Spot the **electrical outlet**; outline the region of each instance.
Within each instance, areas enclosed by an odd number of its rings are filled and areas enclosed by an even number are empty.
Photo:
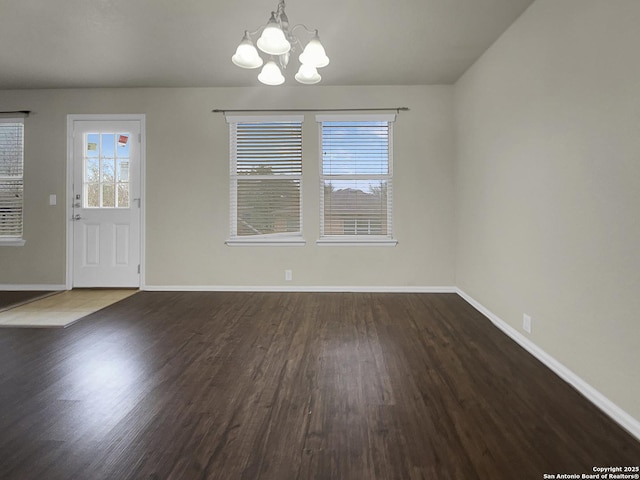
[[[527,333],[531,333],[532,327],[532,317],[526,314],[523,314],[523,328]]]
[[[285,271],[285,281],[292,281],[292,270],[288,269],[286,270]]]

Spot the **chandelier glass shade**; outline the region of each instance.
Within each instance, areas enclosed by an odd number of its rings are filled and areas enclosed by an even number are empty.
[[[322,68],[329,64],[329,60],[316,32],[314,38],[308,43],[303,52],[299,57],[300,64],[306,64],[314,66],[316,68]]]
[[[259,55],[252,42],[247,32],[246,31],[243,39],[239,46],[238,46],[235,54],[232,58],[232,62],[239,67],[251,69],[258,68],[263,65],[263,60]]]
[[[289,29],[289,23],[285,11],[285,0],[280,0],[276,11],[272,12],[268,22],[253,32],[245,31],[241,42],[232,58],[232,62],[241,68],[252,69],[263,67],[258,77],[259,81],[267,85],[281,85],[285,80],[281,70],[285,70],[292,55],[297,51],[302,51],[299,56],[300,67],[294,79],[303,84],[314,84],[322,81],[317,69],[329,65],[329,60],[319,38],[318,30],[311,30],[300,23]],[[301,41],[293,32],[298,29],[302,29],[309,35],[314,35],[303,49]],[[252,40],[252,36],[256,36],[260,33],[255,46]],[[260,55],[259,50],[268,56],[266,62]]]
[[[321,76],[319,75],[315,66],[306,64],[301,64],[298,72],[295,76],[295,79],[299,82],[305,84],[314,84],[320,82]]]
[[[280,70],[276,64],[273,60],[269,60],[264,66],[261,72],[258,76],[258,80],[262,83],[268,85],[275,86],[280,85],[284,83],[285,79]]]

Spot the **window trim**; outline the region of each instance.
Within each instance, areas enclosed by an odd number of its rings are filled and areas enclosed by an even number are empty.
[[[27,241],[23,238],[14,237],[16,238],[6,237],[4,237],[6,238],[0,238],[0,246],[5,246],[20,247],[25,245]]]
[[[22,205],[21,212],[21,236],[4,236],[0,237],[0,246],[5,246],[20,247],[25,245],[26,241],[24,238],[24,197],[25,185],[24,156],[25,152],[24,150],[25,124],[24,117],[10,116],[0,116],[0,123],[13,123],[22,125],[22,147],[21,151],[22,161],[22,173],[21,177],[22,183],[22,196],[21,201]]]
[[[357,235],[351,236],[343,235],[344,236],[323,237],[315,241],[318,246],[327,246],[334,247],[345,246],[349,247],[354,246],[379,246],[392,247],[396,246],[398,243],[397,239],[377,236],[369,236],[363,239],[361,234],[360,236]]]
[[[341,175],[328,176],[323,174],[323,122],[388,122],[389,126],[388,145],[389,143],[388,175],[371,175],[365,178],[370,179],[385,179],[392,182],[393,178],[393,153],[394,149],[393,142],[393,126],[397,115],[391,112],[386,114],[354,114],[340,115],[334,114],[324,115],[315,115],[318,128],[319,172],[320,194],[320,235],[316,242],[317,246],[396,246],[398,242],[393,235],[393,201],[387,201],[387,230],[392,233],[388,235],[324,235],[324,179],[332,177],[349,177]]]
[[[306,242],[303,236],[303,174],[294,177],[300,182],[300,232],[293,233],[283,232],[262,235],[248,236],[238,236],[236,231],[237,225],[237,175],[233,175],[236,170],[236,161],[233,146],[235,140],[232,125],[240,123],[298,122],[303,126],[305,119],[304,115],[228,115],[224,117],[229,125],[229,195],[230,202],[229,207],[229,237],[224,243],[228,246],[305,246]]]

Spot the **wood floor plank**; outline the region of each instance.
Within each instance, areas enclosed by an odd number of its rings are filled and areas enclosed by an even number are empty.
[[[0,311],[38,299],[46,297],[54,294],[57,292],[49,291],[28,291],[24,290],[20,291],[14,291],[0,290]]]
[[[541,479],[544,473],[589,473],[595,465],[636,465],[640,460],[640,443],[491,324],[458,295],[447,294],[197,292],[141,292],[64,330],[0,330],[0,479],[249,479],[253,480],[310,479],[380,480],[403,479]]]

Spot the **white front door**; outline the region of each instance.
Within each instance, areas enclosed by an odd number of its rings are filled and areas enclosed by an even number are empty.
[[[108,121],[88,120],[73,120],[73,155],[73,212],[72,219],[73,250],[72,287],[140,287],[141,231],[141,177],[141,123],[137,120]]]

